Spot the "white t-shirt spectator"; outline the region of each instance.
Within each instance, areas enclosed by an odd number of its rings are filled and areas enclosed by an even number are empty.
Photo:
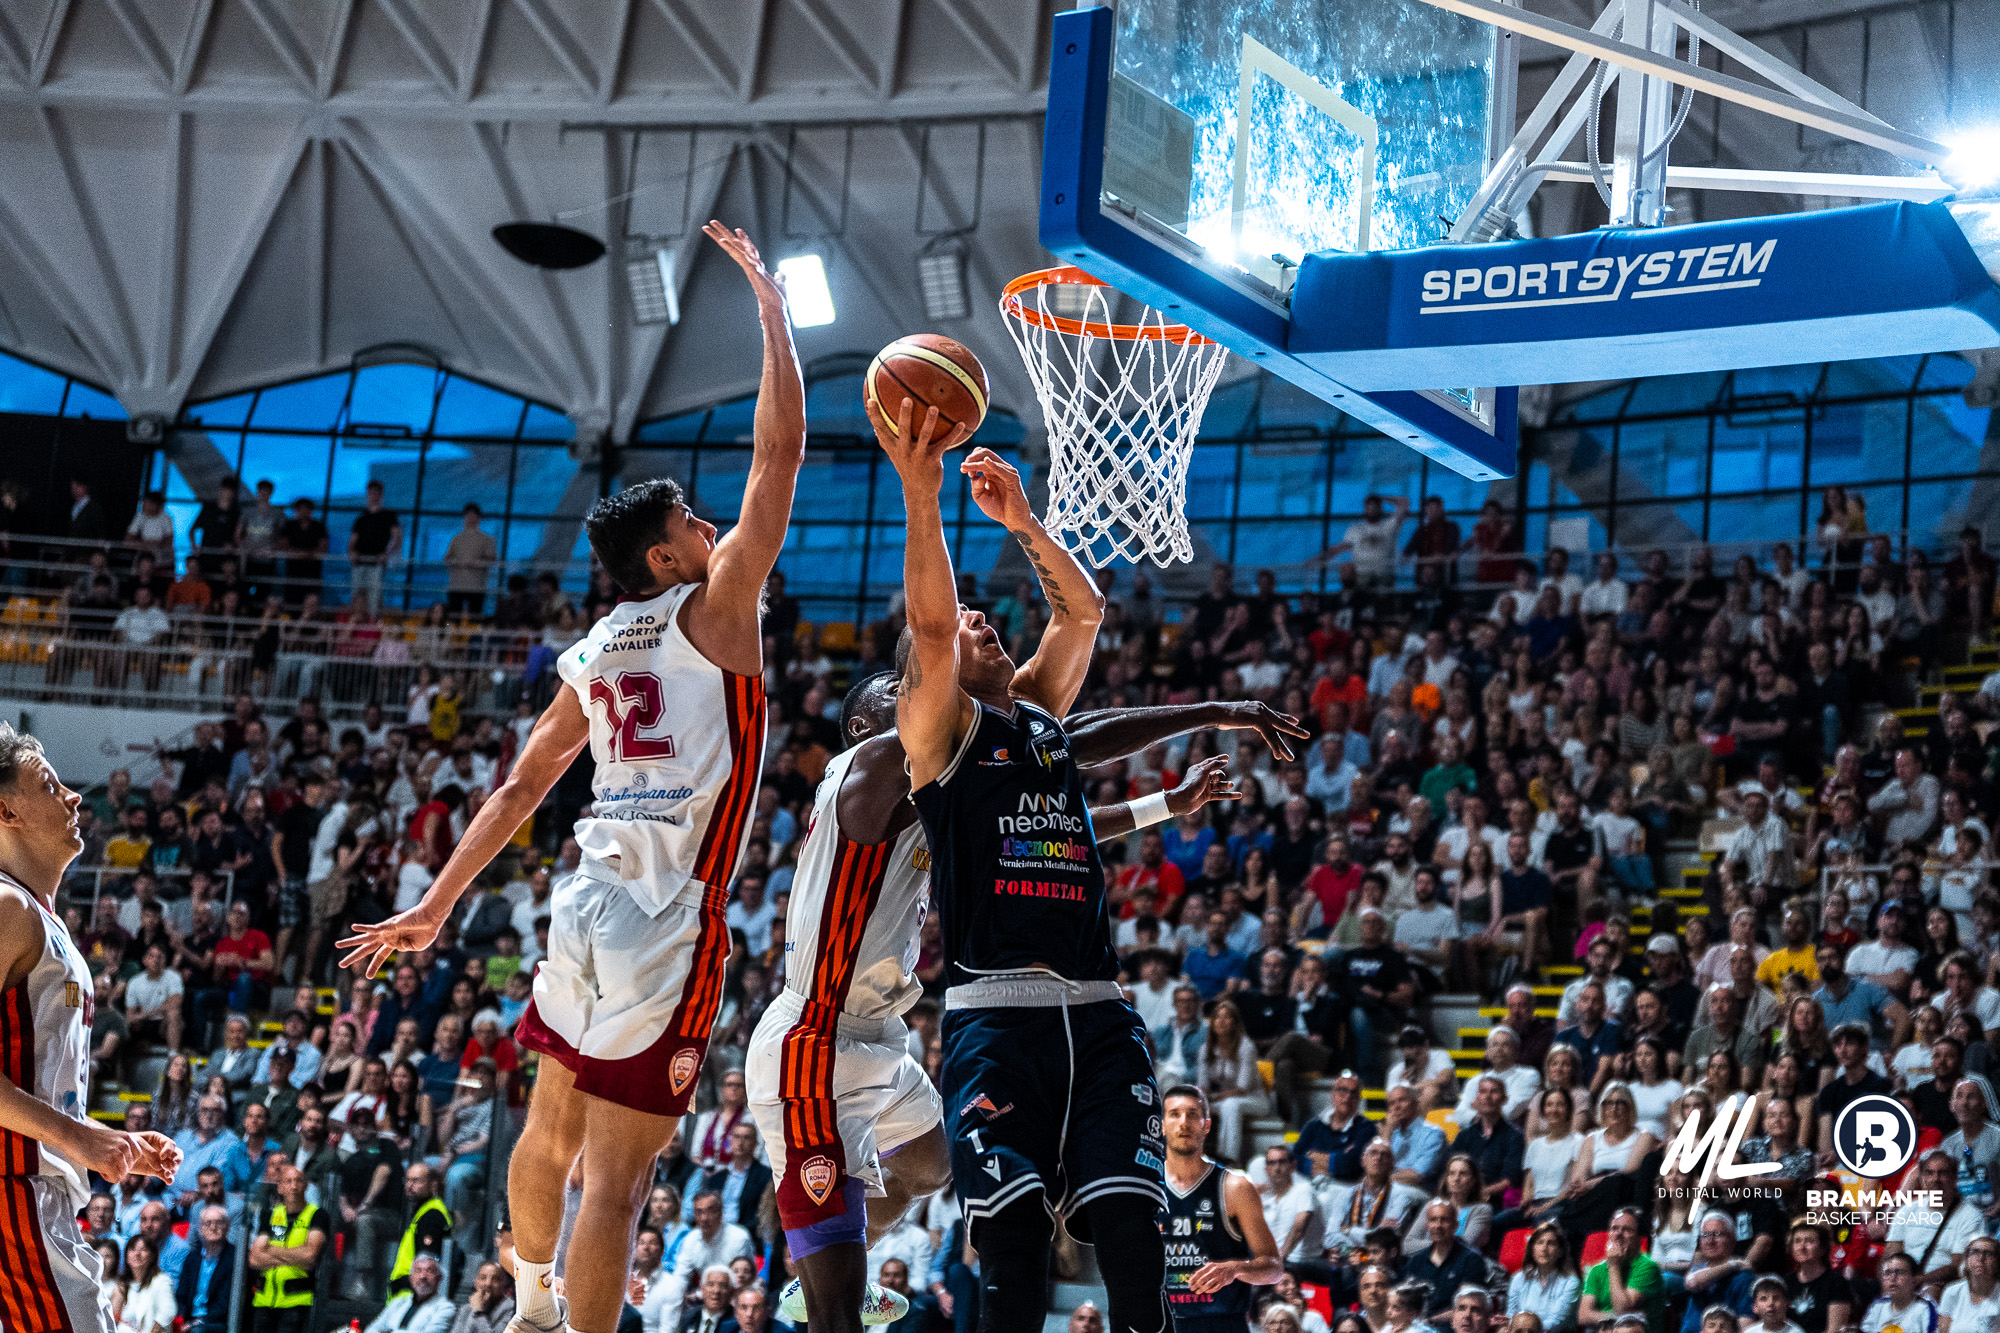
[[[166,968],[156,982],[143,972],[130,979],[126,987],[127,1006],[145,1012],[155,1010],[170,997],[182,995],[184,990],[180,973]]]
[[[1873,594],[1857,592],[1854,599],[1868,614],[1871,626],[1877,634],[1887,634],[1895,617],[1896,595],[1885,588],[1879,587]]]
[[[1970,1240],[1983,1233],[1981,1213],[1971,1203],[1962,1201],[1942,1224],[1942,1235],[1932,1220],[1938,1213],[1926,1204],[1910,1204],[1898,1211],[1886,1239],[1901,1242],[1905,1253],[1921,1257],[1928,1249],[1931,1257],[1925,1269],[1935,1268],[1944,1263],[1947,1257],[1962,1257]],[[1937,1244],[1932,1247],[1933,1234],[1937,1234]]]
[[[1538,592],[1554,587],[1561,597],[1561,610],[1574,613],[1584,592],[1584,581],[1574,573],[1566,573],[1559,577],[1545,577],[1539,585]],[[1517,608],[1517,619],[1526,619]]]
[[[142,507],[134,516],[128,527],[126,536],[156,550],[172,550],[175,532],[171,516],[163,509],[161,513],[147,516]]]
[[[1962,1279],[1945,1287],[1938,1305],[1939,1316],[1950,1320],[1952,1328],[1962,1333],[1988,1333],[1996,1327],[1995,1320],[2000,1318],[2000,1289],[1990,1293],[1985,1300],[1975,1300],[1971,1295],[1967,1281]]]
[[[1442,942],[1457,938],[1458,928],[1456,914],[1451,907],[1434,900],[1431,907],[1406,909],[1397,917],[1392,941],[1397,945],[1411,949],[1436,950]]]
[[[775,905],[767,899],[757,910],[746,909],[740,901],[731,901],[725,917],[730,928],[742,931],[748,946],[753,954],[761,954],[769,950],[772,925],[776,915]]]
[[[1267,660],[1262,662],[1246,661],[1236,666],[1245,691],[1253,695],[1259,695],[1275,691],[1284,681],[1286,670],[1282,664]]]
[[[1585,615],[1618,615],[1626,609],[1629,598],[1629,588],[1622,580],[1614,579],[1608,582],[1592,582],[1586,586],[1580,597],[1580,611]]]
[[[1938,1333],[1940,1313],[1928,1296],[1918,1292],[1909,1305],[1896,1310],[1887,1296],[1881,1297],[1870,1304],[1861,1322],[1862,1333],[1880,1333],[1892,1324],[1902,1333]]]
[[[1580,1155],[1585,1138],[1573,1131],[1562,1139],[1552,1142],[1540,1134],[1528,1143],[1523,1155],[1523,1168],[1533,1172],[1534,1180],[1533,1202],[1548,1199],[1560,1193],[1566,1184],[1568,1170]]]
[[[1742,797],[1757,793],[1766,796],[1772,811],[1777,813],[1800,812],[1804,810],[1804,800],[1794,788],[1782,785],[1775,791],[1766,787],[1755,776],[1739,782],[1735,789]]]
[[[1617,1019],[1628,1013],[1632,1002],[1633,984],[1625,977],[1614,974],[1600,983],[1605,994],[1607,1017]],[[1559,1003],[1558,1024],[1567,1026],[1575,1021],[1574,1010],[1575,1003],[1586,983],[1593,979],[1587,974],[1569,983],[1564,990]]]
[[[1591,822],[1599,831],[1603,839],[1605,855],[1619,857],[1639,854],[1641,826],[1638,821],[1628,816],[1621,816],[1607,810],[1594,815]]]
[[[1324,1258],[1323,1222],[1319,1213],[1317,1198],[1304,1180],[1294,1177],[1288,1190],[1279,1197],[1267,1185],[1258,1189],[1264,1216],[1275,1242],[1281,1245],[1301,1216],[1307,1219],[1297,1244],[1282,1256],[1286,1263],[1319,1261]]]
[[[1975,992],[1970,1008],[1976,1015],[1979,1027],[1985,1030],[2000,1028],[2000,992],[1991,987],[1981,986]],[[1949,992],[1941,992],[1930,1000],[1930,1006],[1942,1015],[1957,1012],[1967,1006],[1952,1005],[1948,1010],[1946,1002],[1951,997]]]
[[[1413,1086],[1418,1081],[1433,1082],[1446,1074],[1456,1075],[1455,1062],[1448,1052],[1436,1047],[1430,1047],[1424,1069],[1413,1072],[1406,1067],[1406,1062],[1400,1059],[1390,1071],[1386,1088],[1407,1087]]]
[[[1869,940],[1852,947],[1844,964],[1848,975],[1855,977],[1882,975],[1899,971],[1913,972],[1918,962],[1917,950],[1906,946],[1886,946],[1878,940]]]
[[[1458,824],[1444,830],[1438,837],[1438,844],[1452,863],[1462,863],[1472,842],[1473,832],[1462,824]],[[1478,831],[1478,837],[1492,853],[1497,864],[1505,861],[1505,834],[1498,828],[1491,825],[1484,825]]]
[[[119,613],[113,627],[121,642],[129,646],[144,647],[167,635],[171,627],[169,619],[161,608],[155,605],[145,608],[130,606]]]
[[[1475,1075],[1468,1075],[1461,1090],[1459,1101],[1451,1116],[1452,1120],[1462,1127],[1471,1124],[1478,1114],[1475,1103],[1479,1081],[1488,1077],[1498,1077],[1506,1087],[1506,1097],[1503,1106],[1503,1116],[1516,1121],[1542,1087],[1539,1071],[1529,1066],[1518,1064],[1503,1073],[1485,1070]]]
[[[430,871],[419,861],[412,859],[404,861],[397,874],[396,912],[407,911],[417,906],[432,883],[434,878]],[[524,938],[532,938],[531,930]]]
[[[1351,545],[1351,559],[1357,573],[1367,577],[1385,579],[1393,575],[1397,537],[1403,522],[1403,516],[1392,512],[1372,522],[1364,518],[1354,520],[1345,531],[1342,539]]]

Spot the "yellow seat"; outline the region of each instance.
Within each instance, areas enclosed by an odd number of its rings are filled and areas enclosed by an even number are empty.
[[[1427,1121],[1441,1130],[1449,1144],[1454,1141],[1459,1128],[1458,1124],[1452,1119],[1452,1108],[1437,1108],[1430,1111],[1426,1117]]]
[[[856,628],[852,622],[829,622],[819,627],[819,639],[821,650],[828,654],[848,654],[856,651],[858,642]]]
[[[1274,1088],[1275,1076],[1275,1065],[1274,1061],[1260,1060],[1256,1062],[1258,1073],[1263,1085],[1267,1092]]]

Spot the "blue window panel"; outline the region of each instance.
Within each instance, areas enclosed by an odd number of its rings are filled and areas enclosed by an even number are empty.
[[[1212,395],[1200,423],[1199,438],[1214,441],[1231,440],[1248,433],[1254,425],[1252,413],[1257,403],[1260,377],[1252,376],[1217,388]]]
[[[671,417],[655,419],[640,426],[636,434],[637,440],[644,442],[694,442],[699,439],[708,415],[706,409]]]
[[[752,455],[749,449],[735,450],[704,450],[701,455],[691,505],[696,514],[712,522],[733,523],[740,510]],[[796,517],[831,517],[830,515],[810,514],[795,509]]]
[[[1002,450],[1016,447],[1025,439],[1026,429],[1019,417],[1003,409],[990,408],[980,427],[975,432],[970,443]]]
[[[1473,481],[1443,467],[1431,467],[1425,485],[1426,495],[1440,498],[1449,514],[1460,523],[1464,539],[1470,541],[1470,522],[1477,521],[1478,511],[1486,499],[1491,488],[1491,483]],[[1511,496],[1502,498],[1505,505]]]
[[[1616,496],[1621,509],[1630,503],[1702,492],[1708,427],[1704,417],[1674,421],[1631,423],[1619,427]]]
[[[1317,520],[1307,521],[1247,521],[1238,523],[1235,563],[1246,571],[1269,566],[1294,566],[1318,554],[1321,549],[1321,526]]]
[[[1908,392],[1915,382],[1921,356],[1900,357],[1829,363],[1821,396],[1825,398],[1853,397]]]
[[[180,501],[198,501],[196,494],[185,478],[179,466],[167,460],[162,456],[157,456],[165,472],[163,488],[159,480],[153,482],[154,489],[164,489],[169,502]]]
[[[1961,389],[1972,379],[1976,372],[1974,367],[1962,357],[1954,355],[1934,355],[1925,359],[1921,377],[1916,384],[1919,389]]]
[[[538,514],[560,513],[580,466],[564,448],[524,447],[519,449],[515,462],[512,508],[515,513]],[[580,519],[597,498],[594,487],[574,516]]]
[[[448,377],[437,411],[434,430],[438,435],[475,435],[513,439],[518,431],[524,405],[521,398],[452,374]]]
[[[1800,365],[1741,369],[1734,372],[1726,405],[1741,406],[1748,400],[1763,400],[1787,397],[1799,402],[1807,400],[1820,382],[1825,367],[1823,363],[1809,363]]]
[[[816,434],[854,436],[873,443],[873,435],[863,407],[863,376],[859,373],[821,377],[806,386],[806,412],[810,430]]]
[[[424,475],[423,507],[428,512],[460,515],[467,503],[476,503],[489,518],[506,513],[512,446],[463,444],[436,441],[430,444]],[[560,496],[551,496],[546,502],[516,503],[517,508],[530,512],[545,511]]]
[[[72,381],[61,414],[71,418],[90,418],[104,420],[128,420],[128,414],[115,398],[78,381]]]
[[[709,419],[701,438],[703,442],[721,444],[735,443],[750,444],[753,440],[755,397],[736,400],[716,406],[709,415]]]
[[[960,529],[947,531],[947,539],[953,544],[956,573],[973,573],[979,590],[986,595],[998,595],[989,587],[991,571],[1000,558],[1009,539],[1002,528],[981,518],[976,521],[969,521]]]
[[[1331,511],[1336,516],[1335,539],[1346,524],[1339,520],[1360,515],[1366,495],[1377,494],[1387,500],[1398,495],[1409,497],[1413,508],[1421,491],[1423,456],[1384,437],[1373,435],[1350,442],[1334,459],[1334,484]]]
[[[1609,420],[1621,415],[1630,390],[1630,384],[1621,382],[1610,386],[1563,406],[1560,415],[1560,420],[1581,422]]]
[[[659,449],[637,448],[623,452],[620,474],[613,478],[611,493],[616,494],[628,485],[656,477],[671,478],[686,488],[693,472],[694,451],[679,449]]]
[[[299,497],[311,499],[317,507],[323,507],[326,485],[329,439],[322,436],[265,435],[253,432],[246,435],[241,473],[246,503],[254,501],[255,487],[261,480],[270,479],[274,483],[273,503],[284,508]]]
[[[1805,425],[1803,412],[1787,413],[1773,418],[1718,417],[1715,421],[1711,489],[1717,493],[1797,487],[1801,484]]]
[[[871,472],[880,453],[875,449],[809,447],[798,477],[794,503],[795,513],[816,518],[862,520],[867,515]],[[887,474],[887,482],[900,494],[900,487],[893,469],[884,461],[880,466]]]
[[[788,592],[797,595],[835,598],[853,596],[862,575],[863,528],[859,525],[794,525],[788,531],[781,565],[786,575]],[[900,547],[898,573],[900,579]]]
[[[56,415],[61,411],[66,381],[65,377],[14,357],[0,354],[0,411],[49,415]]]
[[[1967,407],[1962,394],[1953,394],[1920,399],[1915,403],[1912,423],[1914,431],[1913,472],[1917,474],[1976,470],[1979,465],[1979,456],[1991,429],[1992,409]]]
[[[1938,564],[1955,554],[1959,530],[1966,524],[1974,483],[1968,480],[1911,484],[1909,491],[1909,527],[1913,544],[1931,548]]]
[[[575,425],[565,415],[538,404],[530,403],[521,428],[521,439],[569,440],[575,437]]]
[[[259,395],[251,421],[254,425],[308,429],[331,429],[336,423],[346,402],[351,376],[347,371],[267,388]]]
[[[257,395],[252,392],[190,405],[183,408],[182,419],[183,423],[206,425],[212,427],[245,425]]]
[[[1675,503],[1657,503],[1638,505],[1619,504],[1614,521],[1613,535],[1616,545],[1630,557],[1656,546],[1672,548],[1701,540],[1702,503],[1698,500]]]
[[[1725,377],[1723,372],[1646,378],[1637,381],[1621,415],[1627,416],[1650,415],[1681,411],[1700,411],[1717,400]]]
[[[384,486],[386,505],[406,511],[415,503],[415,485],[423,443],[417,439],[347,436],[334,439],[334,462],[328,504],[358,508],[363,504],[367,482],[378,479]],[[426,508],[440,508],[426,489]],[[440,461],[433,452],[433,467]],[[462,451],[453,450],[455,455],[462,456]]]
[[[1186,492],[1186,509],[1190,517],[1205,519],[1227,519],[1231,514],[1235,492],[1238,445],[1231,443],[1206,444],[1197,442],[1191,455]]]
[[[365,367],[357,371],[346,420],[349,427],[362,425],[404,427],[412,434],[422,434],[430,428],[443,377],[442,372],[431,366],[403,364],[386,364]]]
[[[1250,444],[1244,445],[1238,511],[1240,518],[1318,515],[1324,508],[1330,452],[1322,441]]]
[[[1340,423],[1344,415],[1340,410],[1289,382],[1267,376],[1263,380],[1264,389],[1257,405],[1256,426],[1260,429],[1288,429],[1309,428],[1330,431]]]
[[[1811,485],[1849,484],[1903,475],[1908,409],[1902,400],[1875,403],[1833,405],[1815,413],[1812,422],[1810,477]]]
[[[532,561],[537,555],[547,527],[543,521],[514,518],[506,526],[505,532],[501,539],[503,559],[512,565]]]
[[[1729,566],[1738,552],[1749,550],[1762,560],[1768,555],[1769,543],[1776,540],[1795,540],[1798,532],[1798,502],[1795,494],[1771,497],[1715,498],[1710,502],[1708,540],[1715,549],[1715,564],[1718,573],[1727,576]]]

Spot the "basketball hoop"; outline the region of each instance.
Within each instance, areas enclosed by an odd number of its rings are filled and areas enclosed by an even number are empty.
[[[1193,552],[1185,517],[1187,475],[1198,426],[1225,359],[1225,348],[1147,307],[1138,323],[1113,323],[1108,285],[1078,268],[1059,267],[1023,275],[1005,287],[999,306],[1030,373],[1047,423],[1051,458],[1046,527],[1072,549],[1101,567],[1117,554],[1135,562],[1142,554],[1160,565],[1191,560]]]

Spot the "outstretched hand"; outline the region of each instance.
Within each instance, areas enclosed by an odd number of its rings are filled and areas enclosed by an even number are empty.
[[[427,901],[378,923],[355,926],[354,933],[337,941],[337,948],[350,950],[340,961],[340,967],[353,969],[363,976],[374,976],[392,954],[417,952],[433,943],[442,924],[442,918],[429,910]]]
[[[901,400],[893,427],[886,419],[879,404],[872,395],[864,394],[864,408],[881,447],[906,483],[927,484],[933,493],[942,486],[942,458],[945,453],[963,443],[970,433],[964,424],[957,425],[941,436],[937,432],[938,411],[935,406],[928,407],[916,432],[912,431],[915,401],[907,397]]]
[[[1256,731],[1277,760],[1288,762],[1296,757],[1289,738],[1308,739],[1309,735],[1296,717],[1276,711],[1263,702],[1245,701],[1232,704],[1230,718],[1221,725],[1223,729],[1247,729]]]
[[[785,287],[782,275],[772,273],[764,266],[759,249],[742,229],[731,229],[712,219],[701,229],[737,263],[749,280],[761,304],[775,303],[782,308],[785,304]]]
[[[1167,808],[1176,817],[1198,809],[1211,802],[1241,799],[1241,793],[1233,779],[1228,776],[1229,756],[1215,755],[1200,760],[1190,768],[1179,785],[1167,794]]]
[[[991,449],[983,446],[973,450],[961,464],[960,471],[971,478],[971,496],[982,512],[1011,531],[1016,531],[1033,519],[1019,472]]]

